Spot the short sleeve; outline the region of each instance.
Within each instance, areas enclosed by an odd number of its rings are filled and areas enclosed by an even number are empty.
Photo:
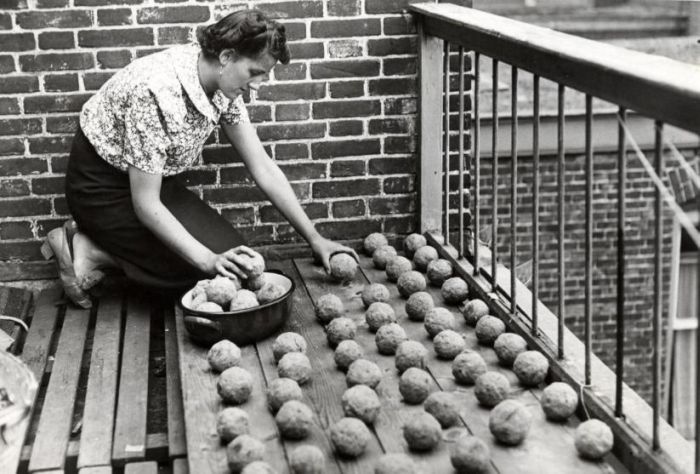
[[[163,127],[160,110],[154,97],[147,87],[139,87],[131,94],[129,102],[124,114],[124,152],[123,161],[145,172],[153,174],[163,174],[167,158],[167,152],[170,141]]]
[[[229,103],[228,107],[221,112],[220,122],[233,125],[240,123],[249,123],[250,121],[249,116],[242,97],[239,95]]]

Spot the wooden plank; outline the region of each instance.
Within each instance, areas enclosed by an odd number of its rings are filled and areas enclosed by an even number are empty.
[[[186,458],[177,458],[172,461],[172,474],[189,474],[189,472]]]
[[[149,358],[150,320],[150,307],[146,295],[138,292],[128,292],[126,323],[122,351],[120,376],[112,457],[114,464],[121,465],[128,461],[140,460],[144,459],[146,446],[147,401]]]
[[[119,371],[119,355],[122,327],[122,316],[121,312],[122,292],[115,289],[101,299],[98,307],[94,332],[91,359],[88,377],[79,452],[77,464],[78,469],[93,466],[111,465],[112,444],[114,425],[117,389],[117,378]]]
[[[316,300],[323,294],[332,293],[339,297],[343,303],[346,316],[354,320],[358,327],[355,341],[363,347],[365,358],[376,363],[383,372],[382,380],[376,389],[381,403],[380,413],[374,425],[374,430],[383,448],[388,452],[403,452],[409,455],[423,471],[438,473],[452,473],[454,470],[450,463],[446,443],[440,443],[435,449],[423,453],[410,451],[402,435],[402,427],[412,416],[423,411],[422,405],[413,405],[404,403],[398,389],[399,376],[395,366],[394,357],[379,354],[374,341],[374,334],[370,332],[365,321],[365,311],[362,301],[357,295],[368,281],[361,275],[348,284],[341,285],[331,282],[321,268],[313,265],[309,259],[295,261],[312,299]],[[392,291],[392,298],[388,303],[394,307],[400,324],[407,330],[407,319],[403,311],[403,303],[393,283],[386,286]],[[335,398],[339,401],[346,387],[343,373],[337,370],[334,371],[342,377],[338,394]],[[310,317],[307,326],[321,328],[320,324],[313,320],[313,311],[309,311]],[[325,351],[332,362],[332,350],[326,346]],[[432,391],[440,390],[436,384],[432,384]]]
[[[29,464],[29,472],[64,468],[66,452],[70,435],[72,417],[77,391],[82,359],[90,317],[90,311],[67,306],[66,312],[57,347],[52,371],[47,390]]]
[[[42,291],[37,298],[33,319],[20,357],[28,366],[35,376],[40,386],[48,357],[51,338],[58,320],[58,309],[56,305],[63,291],[57,288]],[[11,472],[16,471],[19,464],[23,445],[34,411],[35,407],[33,403],[29,413],[23,420],[12,427],[5,428],[4,439],[10,444],[3,448],[0,460],[5,467]]]
[[[157,474],[158,470],[158,466],[156,462],[150,461],[152,462],[145,462],[129,463],[125,465],[124,474]]]
[[[79,469],[79,474],[112,474],[112,470],[111,466],[93,466],[91,467],[87,467]]]
[[[164,311],[165,348],[166,368],[167,414],[169,454],[171,458],[182,456],[186,455],[185,423],[184,418],[178,352],[177,338],[175,326],[175,315],[173,306],[168,306]]]

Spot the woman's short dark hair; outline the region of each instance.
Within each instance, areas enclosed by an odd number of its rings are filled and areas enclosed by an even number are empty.
[[[231,49],[244,56],[254,58],[266,52],[283,64],[287,64],[290,59],[290,52],[286,42],[285,27],[279,23],[268,18],[262,11],[254,9],[245,9],[231,13],[215,23],[199,29],[197,33],[197,39],[205,56],[217,59],[222,50]]]

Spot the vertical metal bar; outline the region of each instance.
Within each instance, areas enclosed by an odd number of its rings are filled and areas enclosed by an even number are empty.
[[[458,49],[459,57],[459,109],[458,116],[459,124],[458,128],[459,146],[459,190],[458,195],[459,203],[458,207],[459,229],[459,254],[464,255],[464,163],[464,89],[465,85],[464,76],[464,68],[465,64],[464,53],[464,48],[460,45]]]
[[[626,142],[623,124],[626,120],[627,112],[625,108],[621,107],[618,112],[619,121],[618,128],[618,193],[617,246],[617,305],[616,328],[616,386],[615,417],[623,417],[623,390],[624,368],[624,334],[625,326],[624,315],[625,293],[625,225],[626,203]]]
[[[700,426],[700,349],[700,326],[696,331],[696,366],[695,406],[695,473],[700,474],[700,436],[698,431]],[[700,295],[700,246],[697,249],[697,265],[696,290],[698,295]],[[700,322],[700,304],[696,304],[696,320]],[[698,211],[700,212],[700,194],[698,194],[696,198],[696,206]]]
[[[499,63],[496,59],[492,59],[492,113],[493,117],[492,144],[492,183],[493,191],[492,214],[492,260],[491,264],[492,268],[492,290],[496,292],[498,287],[497,278],[497,266],[498,254],[497,250],[498,242],[498,157],[498,128],[499,124],[498,101],[498,67]]]
[[[450,129],[449,125],[450,113],[450,43],[446,40],[444,43],[443,68],[444,87],[443,106],[443,130],[444,152],[444,199],[445,225],[444,229],[445,245],[449,244],[450,222],[450,205],[449,201],[450,187]]]
[[[654,308],[653,331],[653,359],[652,363],[653,371],[653,396],[652,400],[653,416],[653,429],[652,446],[655,451],[660,448],[659,430],[660,418],[660,391],[661,369],[661,332],[662,304],[663,260],[662,247],[663,233],[662,198],[659,189],[655,186],[655,201],[654,205],[655,225],[655,243],[654,248],[655,260]],[[663,122],[655,121],[655,165],[657,177],[663,176],[664,164],[662,149],[663,129]]]
[[[516,292],[516,275],[515,271],[517,258],[517,192],[518,176],[517,172],[518,158],[517,148],[518,144],[518,111],[517,107],[518,85],[518,70],[515,66],[511,66],[511,172],[511,197],[510,242],[510,269],[511,273],[510,284],[511,306],[511,314],[515,317],[517,313]]]
[[[474,130],[473,134],[474,146],[474,173],[473,177],[474,181],[474,232],[473,236],[474,248],[473,252],[474,258],[474,274],[478,275],[480,270],[479,259],[480,212],[480,181],[481,177],[480,162],[480,114],[479,110],[480,104],[479,96],[480,92],[480,55],[477,51],[474,56],[474,61],[473,68],[475,77],[473,91]]]
[[[563,84],[558,84],[557,154],[558,172],[558,270],[557,280],[558,286],[558,332],[557,336],[558,358],[563,360],[564,356],[564,337],[563,337],[565,325],[565,287],[564,283],[565,267],[564,256],[565,246],[565,231],[564,208],[565,186],[565,168],[564,135],[565,120],[564,115],[564,104],[565,88]]]
[[[535,337],[538,332],[538,309],[539,295],[538,291],[539,281],[539,190],[540,183],[539,176],[540,157],[539,140],[540,114],[540,77],[534,74],[533,81],[533,87],[534,93],[533,102],[533,182],[532,227],[533,252],[532,271],[532,307],[531,311],[532,325],[532,333]]]
[[[593,225],[592,221],[593,167],[592,132],[592,95],[586,94],[585,143],[585,301],[584,305],[585,323],[585,385],[591,385],[591,358],[592,336],[592,233]]]

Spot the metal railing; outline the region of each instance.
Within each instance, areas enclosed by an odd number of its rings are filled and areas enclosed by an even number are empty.
[[[634,472],[700,472],[700,451],[678,434],[661,416],[661,359],[662,351],[664,210],[673,213],[697,244],[700,236],[663,185],[665,150],[684,161],[682,154],[663,136],[666,128],[677,128],[696,136],[700,130],[700,68],[668,59],[618,48],[456,5],[424,3],[409,7],[417,19],[420,45],[420,230],[441,237],[431,239],[436,246],[455,244],[462,258],[453,260],[458,270],[480,296],[497,304],[497,314],[549,357],[554,376],[578,387],[591,414],[608,422],[616,437],[616,454]],[[629,157],[639,159],[654,186],[652,352],[651,374],[653,389],[649,405],[626,385],[624,375],[626,258],[627,175]],[[617,184],[616,274],[615,369],[614,374],[593,352],[593,296],[595,151],[594,146],[594,99],[601,99],[617,106]],[[567,153],[565,95],[569,89],[584,93],[584,225],[583,237],[584,341],[573,336],[567,327],[565,295],[565,162]],[[540,300],[540,166],[541,78],[556,83],[556,161],[557,289],[559,296],[555,309],[544,306]],[[503,168],[499,163],[499,124],[506,122],[499,111],[500,65],[510,66],[510,132],[508,217],[508,265],[501,256],[499,219],[504,216],[499,204]],[[519,195],[519,71],[532,74],[532,193],[526,196]],[[517,215],[531,215],[531,291],[517,279],[519,230]],[[484,200],[481,143],[491,138],[490,167],[490,246],[481,243]],[[482,137],[480,103],[482,58],[491,58],[491,137]],[[629,115],[651,118],[653,166],[646,158],[627,125]],[[696,417],[700,420],[700,398],[696,397]],[[530,210],[523,206],[524,196],[532,200]],[[472,212],[464,206],[464,195],[468,195]],[[470,178],[471,186],[465,186],[465,175]],[[580,348],[582,360],[575,356]],[[464,168],[470,157],[470,169]]]

